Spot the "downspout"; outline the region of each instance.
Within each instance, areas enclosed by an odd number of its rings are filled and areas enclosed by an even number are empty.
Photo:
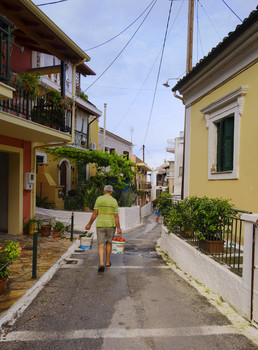
[[[89,149],[89,132],[90,126],[97,118],[98,120],[98,116],[94,118],[91,122],[87,124],[87,149]]]
[[[174,97],[175,97],[181,100],[184,105],[185,105],[185,101],[183,97],[179,95],[178,96],[175,90],[173,93]]]
[[[85,62],[86,60],[86,58],[76,64],[73,65],[72,70],[72,97],[73,101],[72,108],[72,119],[71,123],[72,139],[66,144],[74,144],[75,124],[75,81],[76,67],[81,64]]]
[[[252,322],[253,318],[253,306],[254,288],[254,272],[256,267],[255,264],[255,234],[256,226],[257,225],[253,224],[253,228],[252,243],[252,263],[251,280],[251,294],[250,311],[250,319]]]

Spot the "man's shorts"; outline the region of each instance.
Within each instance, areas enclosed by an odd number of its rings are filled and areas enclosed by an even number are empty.
[[[105,244],[107,242],[112,243],[112,240],[115,234],[116,228],[117,227],[97,227],[97,240],[99,245],[101,244]]]

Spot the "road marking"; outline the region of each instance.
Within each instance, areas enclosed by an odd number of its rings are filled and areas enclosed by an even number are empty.
[[[170,266],[138,266],[140,265],[135,266],[131,266],[115,265],[117,266],[113,265],[111,266],[113,267],[105,269],[105,271],[116,269],[171,269]],[[83,268],[93,268],[95,269],[99,267],[97,265],[93,266],[95,265],[87,266],[87,265]]]
[[[1,336],[0,342],[5,342],[18,341],[22,342],[29,341],[44,341],[52,339],[55,340],[62,340],[85,339],[89,338],[92,339],[104,338],[121,339],[126,338],[167,337],[187,337],[200,336],[215,335],[234,334],[238,332],[231,326],[202,326],[200,327],[170,328],[148,329],[131,329],[117,328],[95,329],[88,329],[76,330],[68,332],[52,332],[48,331],[44,332],[40,331],[14,331]]]

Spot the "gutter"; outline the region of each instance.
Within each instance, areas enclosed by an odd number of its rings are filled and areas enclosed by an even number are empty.
[[[178,96],[175,90],[174,92],[172,88],[171,92],[172,90],[174,97],[175,97],[181,100],[183,104],[184,105],[185,105],[185,101],[183,97],[179,95]]]

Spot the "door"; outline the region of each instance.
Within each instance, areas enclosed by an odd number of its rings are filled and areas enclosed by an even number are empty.
[[[65,187],[64,188],[63,191],[64,195],[67,195],[67,164],[66,162],[62,162],[61,164],[60,171],[60,185]]]
[[[9,154],[4,152],[0,152],[0,162],[1,166],[0,177],[0,232],[8,233],[8,191],[9,163]]]

